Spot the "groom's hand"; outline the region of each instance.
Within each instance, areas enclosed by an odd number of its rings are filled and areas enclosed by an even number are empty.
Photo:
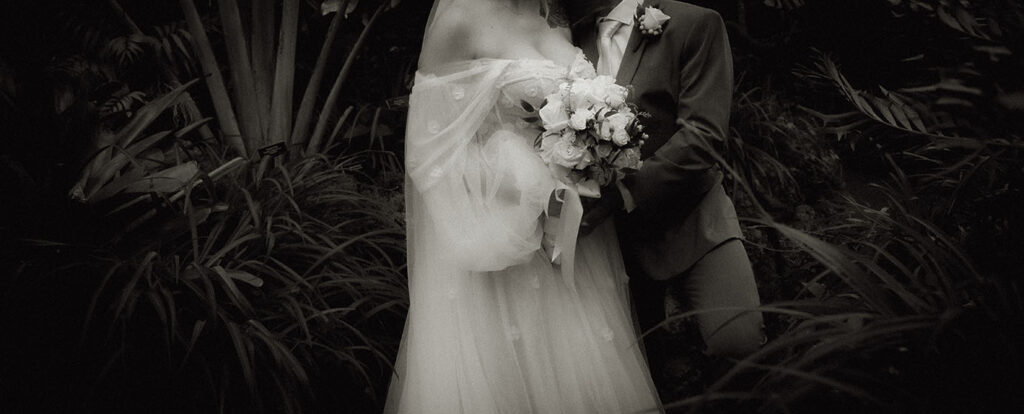
[[[608,218],[623,209],[624,203],[622,195],[618,187],[614,182],[601,188],[601,198],[593,199],[584,198],[584,212],[579,233],[582,237],[591,232]]]

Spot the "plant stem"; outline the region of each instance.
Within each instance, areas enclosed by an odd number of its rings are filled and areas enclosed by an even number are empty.
[[[292,115],[295,69],[296,44],[299,8],[299,0],[286,0],[282,6],[283,15],[278,42],[278,50],[271,107],[270,130],[267,141],[278,142],[287,142],[290,136]]]
[[[348,75],[361,48],[365,42],[370,31],[379,17],[388,6],[388,2],[383,2],[375,11],[372,16],[366,24],[359,37],[353,46],[339,74],[334,83],[325,103],[313,133],[306,149],[317,148],[322,139],[340,94],[341,88]]]
[[[262,119],[270,119],[272,90],[274,83],[273,77],[276,42],[275,32],[276,28],[274,0],[252,0],[250,7],[250,30],[251,55],[257,105]]]
[[[266,145],[266,139],[257,103],[251,63],[249,57],[247,44],[238,6],[236,0],[219,0],[220,11],[234,88],[236,101],[239,110],[237,114],[240,121],[241,130],[246,140],[253,144],[251,149],[259,148]]]
[[[240,155],[247,156],[246,146],[240,134],[237,120],[214,54],[204,27],[193,0],[179,0],[193,39],[193,43],[203,71],[205,79],[223,135],[228,144]]]
[[[328,58],[344,15],[341,11],[335,13],[327,33],[312,75],[306,89],[298,111],[295,118],[295,124],[290,143],[297,143],[306,141],[307,135],[309,131],[317,96],[322,82]]]

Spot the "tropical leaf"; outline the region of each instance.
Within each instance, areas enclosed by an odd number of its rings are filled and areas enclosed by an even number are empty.
[[[131,112],[136,106],[146,103],[146,93],[139,91],[133,91],[118,97],[113,97],[102,104],[100,112],[101,116],[107,116],[124,113],[128,117],[132,116]]]
[[[193,180],[199,172],[198,164],[194,161],[189,161],[148,175],[126,186],[123,192],[130,193],[140,193],[144,192],[169,193],[177,191],[184,187],[187,183]]]
[[[835,62],[823,55],[817,65],[821,75],[832,80],[837,88],[858,111],[861,115],[890,128],[929,139],[936,149],[958,148],[965,149],[975,149],[987,146],[1023,148],[1024,144],[1018,137],[996,137],[966,136],[959,133],[960,128],[950,114],[938,110],[907,94],[891,91],[879,85],[880,94],[873,94],[854,87],[839,70]],[[852,129],[861,122],[854,117],[850,118],[847,114],[837,115],[823,115],[814,111],[807,111],[828,122],[853,120],[853,123],[835,125],[836,131],[844,132]],[[954,89],[958,92],[977,94],[977,90],[950,82],[924,87],[907,89],[912,92]],[[960,101],[950,95],[947,101],[937,100],[937,104],[949,104]]]
[[[148,50],[159,46],[159,41],[149,36],[138,34],[115,37],[109,40],[103,50],[103,55],[113,60],[123,68],[130,66],[138,61]]]
[[[166,62],[190,72],[194,70],[196,59],[191,46],[193,39],[184,22],[173,22],[168,24],[155,26],[152,28],[159,56]]]

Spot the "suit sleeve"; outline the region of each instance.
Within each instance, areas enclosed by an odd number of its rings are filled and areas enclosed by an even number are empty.
[[[640,170],[624,178],[623,182],[631,194],[640,213],[658,209],[668,200],[698,200],[718,182],[720,173],[712,168],[715,163],[707,148],[716,141],[724,141],[728,130],[733,84],[732,55],[723,21],[717,13],[709,11],[700,15],[686,39],[680,53],[680,92],[678,98],[676,123],[679,128],[671,138],[646,160]],[[697,205],[693,202],[685,204]]]

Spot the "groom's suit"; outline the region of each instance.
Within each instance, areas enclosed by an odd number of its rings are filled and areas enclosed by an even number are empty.
[[[646,330],[664,318],[664,289],[666,284],[682,285],[694,307],[757,307],[759,301],[748,258],[739,240],[742,236],[734,206],[722,187],[722,174],[706,148],[725,139],[728,131],[733,79],[731,52],[722,18],[712,10],[671,0],[644,1],[645,6],[656,7],[670,17],[660,35],[643,35],[633,23],[616,75],[618,84],[633,86],[631,101],[653,116],[644,121],[649,138],[642,149],[645,164],[639,171],[624,178],[621,183],[636,208],[616,215],[617,228],[633,291],[634,301],[641,327]],[[734,323],[716,334],[730,342],[719,347],[722,354],[749,352],[759,344],[761,316],[755,313],[738,318]],[[574,39],[592,62],[599,62],[597,16],[583,20],[573,27]],[[719,324],[733,317],[734,313],[709,319],[697,316],[701,325]],[[717,326],[700,326],[706,341],[709,334],[716,331]]]

